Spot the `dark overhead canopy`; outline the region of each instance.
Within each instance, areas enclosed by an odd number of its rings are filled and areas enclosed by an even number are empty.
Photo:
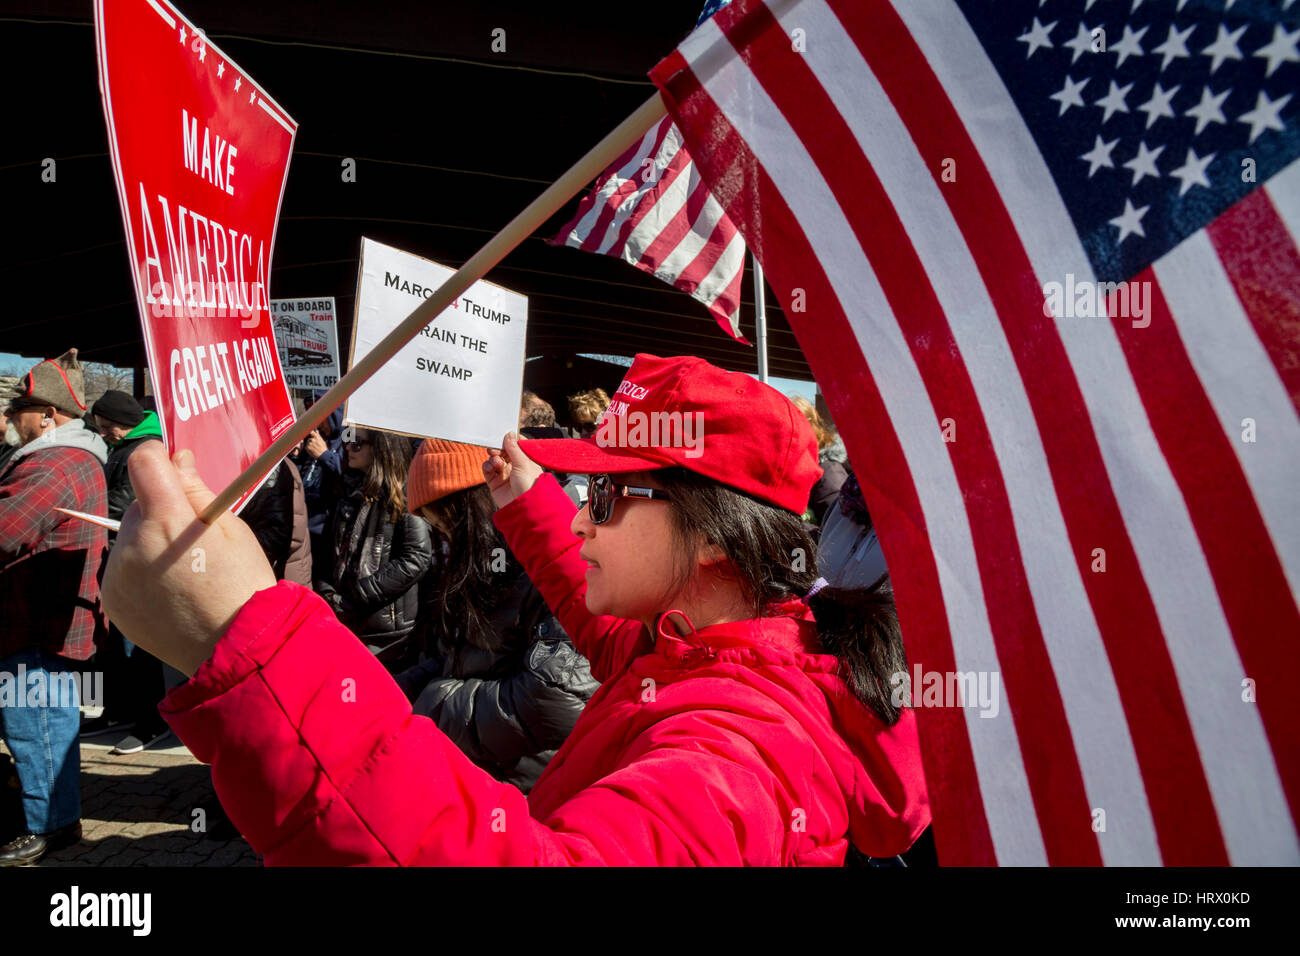
[[[341,315],[340,341],[349,342],[360,237],[368,236],[455,267],[654,91],[645,73],[688,32],[702,4],[697,0],[592,7],[567,3],[300,2],[178,0],[180,9],[277,98],[300,125],[283,205],[270,286],[273,297],[334,295]],[[6,109],[0,176],[5,213],[5,254],[0,262],[9,296],[0,351],[49,356],[75,344],[87,359],[131,366],[143,353],[97,83],[90,2],[0,0],[0,66]],[[547,244],[576,207],[576,199],[489,274],[488,278],[530,296],[529,355],[694,353],[726,368],[755,371],[755,349],[733,343],[695,300],[622,262]],[[770,373],[805,380],[811,374],[778,305],[768,296]],[[742,330],[753,341],[752,280],[746,275]],[[42,160],[56,159],[56,182],[41,182]],[[505,29],[506,53],[490,51],[495,28]],[[356,160],[356,182],[343,182],[342,159]]]

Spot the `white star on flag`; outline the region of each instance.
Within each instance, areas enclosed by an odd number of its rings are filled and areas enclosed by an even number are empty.
[[[1229,34],[1224,26],[1220,23],[1217,37],[1211,44],[1202,50],[1202,55],[1212,56],[1211,74],[1213,74],[1225,60],[1230,58],[1239,60],[1243,58],[1237,43],[1248,27],[1244,25]]]
[[[1017,39],[1021,42],[1026,42],[1029,46],[1027,58],[1031,57],[1041,47],[1051,48],[1055,45],[1049,40],[1049,34],[1058,22],[1054,21],[1043,27],[1036,16],[1030,29]]]
[[[1182,182],[1178,195],[1183,196],[1193,185],[1200,185],[1209,189],[1211,185],[1206,174],[1206,168],[1218,153],[1211,153],[1204,157],[1198,157],[1193,149],[1189,147],[1185,163],[1180,167],[1170,172],[1169,176],[1177,178]]]
[[[1190,53],[1186,45],[1186,41],[1195,28],[1195,24],[1188,27],[1183,31],[1178,31],[1175,26],[1171,24],[1167,38],[1158,46],[1154,48],[1153,52],[1163,54],[1161,69],[1165,70],[1173,59],[1190,57]]]
[[[1104,109],[1103,124],[1117,111],[1126,113],[1130,112],[1124,100],[1134,84],[1130,83],[1121,88],[1111,79],[1110,88],[1105,97],[1095,101],[1093,105]]]
[[[1062,45],[1073,50],[1071,64],[1077,61],[1081,54],[1092,52],[1093,47],[1093,40],[1092,33],[1094,28],[1090,28],[1081,22],[1075,37]]]
[[[1279,115],[1282,108],[1289,102],[1292,97],[1290,93],[1277,100],[1271,100],[1263,90],[1259,91],[1255,108],[1239,117],[1237,122],[1248,123],[1251,127],[1249,142],[1253,143],[1264,131],[1269,129],[1281,131],[1285,128]]]
[[[1133,173],[1132,185],[1134,186],[1145,176],[1159,177],[1159,172],[1154,162],[1163,151],[1166,146],[1162,145],[1153,150],[1149,149],[1144,142],[1140,140],[1137,155],[1132,159],[1124,163],[1125,168],[1131,169]]]
[[[1280,24],[1276,24],[1274,35],[1270,43],[1258,49],[1252,56],[1267,58],[1268,64],[1266,71],[1266,76],[1270,76],[1283,62],[1300,62],[1300,52],[1297,48],[1297,44],[1300,40],[1300,30],[1290,33],[1286,32]]]
[[[1134,208],[1130,200],[1126,198],[1124,212],[1119,216],[1108,221],[1120,229],[1120,234],[1117,240],[1117,245],[1122,243],[1129,236],[1135,234],[1145,239],[1145,233],[1141,224],[1142,217],[1149,211],[1150,206],[1144,206],[1139,209]]]
[[[1087,153],[1083,154],[1080,158],[1089,162],[1090,166],[1088,175],[1090,179],[1098,169],[1103,167],[1110,168],[1115,167],[1110,154],[1119,141],[1119,137],[1107,143],[1103,141],[1101,135],[1097,135],[1093,149]]]
[[[1166,92],[1157,81],[1154,88],[1151,98],[1145,103],[1138,107],[1138,111],[1147,113],[1148,118],[1146,125],[1148,129],[1162,116],[1172,118],[1176,115],[1170,104],[1173,97],[1180,88],[1178,84]]]
[[[1080,94],[1089,81],[1090,77],[1085,77],[1076,84],[1067,74],[1065,84],[1061,91],[1051,95],[1051,99],[1056,100],[1061,104],[1058,115],[1062,115],[1072,106],[1082,106],[1086,105]]]
[[[1123,34],[1120,41],[1111,47],[1111,51],[1118,54],[1116,69],[1120,67],[1129,56],[1140,56],[1146,54],[1139,42],[1149,29],[1149,25],[1135,33],[1126,23],[1123,28]]]
[[[1227,120],[1221,108],[1223,103],[1231,92],[1230,88],[1218,94],[1213,94],[1210,88],[1207,86],[1203,88],[1200,102],[1195,106],[1185,111],[1183,116],[1190,116],[1197,119],[1197,124],[1194,135],[1199,135],[1205,127],[1211,123],[1225,124]]]

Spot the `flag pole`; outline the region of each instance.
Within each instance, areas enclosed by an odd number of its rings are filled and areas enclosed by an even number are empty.
[[[756,347],[758,366],[758,380],[767,384],[768,378],[767,331],[765,300],[764,276],[761,264],[751,253],[756,315]]]
[[[604,138],[512,220],[354,366],[264,452],[220,492],[199,517],[211,525],[267,473],[336,408],[448,306],[604,170],[653,125],[666,115],[666,106],[658,91]]]

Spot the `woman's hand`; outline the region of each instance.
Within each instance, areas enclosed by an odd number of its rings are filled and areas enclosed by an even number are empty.
[[[502,508],[530,489],[542,472],[542,468],[530,459],[520,448],[515,433],[506,433],[501,449],[488,449],[491,456],[483,465],[484,474],[497,508]]]
[[[259,590],[275,586],[276,578],[253,534],[244,522],[228,512],[210,527],[199,520],[198,515],[216,495],[205,486],[196,471],[192,452],[182,449],[170,463],[161,442],[145,442],[128,457],[128,471],[138,499],[126,512],[102,582],[102,601],[106,614],[132,642],[191,677],[206,660],[243,605]]]

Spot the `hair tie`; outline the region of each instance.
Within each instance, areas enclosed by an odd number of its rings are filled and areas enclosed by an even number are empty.
[[[808,603],[819,591],[828,586],[828,581],[823,577],[819,577],[812,586],[805,596],[801,599],[804,603]]]

